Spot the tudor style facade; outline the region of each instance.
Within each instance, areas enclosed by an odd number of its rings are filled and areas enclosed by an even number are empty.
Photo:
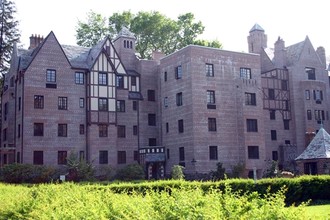
[[[282,169],[295,169],[294,159],[306,148],[308,135],[318,129],[321,122],[325,128],[329,130],[329,78],[326,70],[325,53],[323,48],[314,49],[308,37],[302,42],[286,47],[283,40],[279,38],[272,49],[267,47],[267,37],[260,25],[254,25],[248,37],[249,53],[236,52],[191,45],[165,57],[156,52],[153,60],[140,60],[135,52],[135,36],[124,28],[114,40],[106,38],[92,48],[62,45],[57,40],[52,31],[45,39],[32,35],[29,50],[15,49],[12,58],[10,71],[6,74],[2,93],[1,140],[0,153],[1,165],[14,162],[35,164],[64,165],[69,154],[73,152],[98,166],[111,166],[116,168],[133,163],[144,164],[148,178],[160,178],[170,173],[172,166],[178,164],[185,166],[185,172],[192,175],[208,173],[216,168],[216,163],[221,162],[229,173],[237,164],[245,164],[245,176],[251,175],[253,170],[261,177],[269,160],[278,160]]]

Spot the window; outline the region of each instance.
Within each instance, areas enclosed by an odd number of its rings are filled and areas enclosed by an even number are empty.
[[[185,159],[185,154],[184,147],[180,147],[179,150],[179,161],[184,161]]]
[[[271,140],[277,140],[277,134],[276,130],[271,130]]]
[[[20,138],[21,134],[21,126],[22,125],[18,124],[17,133],[17,137]]]
[[[122,89],[124,88],[124,76],[122,76],[118,75],[116,78],[116,82],[117,88]]]
[[[314,101],[315,99],[317,104],[321,104],[321,102],[323,99],[323,94],[322,90],[313,90],[313,93]]]
[[[7,120],[7,116],[9,111],[8,112],[9,106],[8,108],[9,103],[7,101],[4,105],[4,120],[6,121]]]
[[[284,130],[290,130],[289,123],[290,121],[286,119],[283,120],[284,126]]]
[[[272,160],[274,161],[278,161],[278,151],[272,151]]]
[[[167,154],[167,159],[170,159],[170,149],[167,149],[166,156]]]
[[[166,83],[167,79],[167,72],[164,72],[164,80]]]
[[[43,123],[34,123],[34,136],[43,136]]]
[[[183,119],[179,119],[181,120],[178,120],[178,131],[179,133],[183,133],[184,132],[184,128]]]
[[[58,165],[63,165],[67,164],[67,151],[58,151]]]
[[[259,147],[257,146],[248,146],[248,159],[259,159]]]
[[[269,110],[270,114],[270,120],[275,120],[276,118],[276,110]]]
[[[312,175],[316,175],[318,174],[317,167],[317,162],[306,162],[308,163],[304,163],[304,174]]]
[[[36,165],[43,165],[43,151],[34,151],[33,154],[33,164]]]
[[[215,91],[211,90],[207,90],[207,104],[212,104],[210,105],[215,104]]]
[[[117,158],[118,164],[126,164],[126,151],[118,151],[117,154]]]
[[[79,151],[79,161],[81,161],[85,160],[85,155],[84,151]]]
[[[148,125],[151,126],[156,126],[156,114],[148,114]]]
[[[44,107],[44,96],[39,95],[35,95],[34,98],[34,108],[37,109],[43,109]]]
[[[306,100],[310,100],[310,90],[305,90],[305,96]]]
[[[149,144],[148,142],[149,146],[157,146],[157,139],[155,138],[149,138],[148,140]]]
[[[166,122],[166,133],[170,132],[169,131],[169,124],[170,123]]]
[[[148,90],[147,93],[148,101],[155,101],[155,90]]]
[[[138,133],[138,127],[139,126],[135,125],[133,127],[133,135],[137,135]]]
[[[108,126],[104,124],[100,124],[99,127],[99,137],[107,137],[108,135]]]
[[[139,161],[139,152],[138,151],[134,151],[133,154],[133,160],[135,161]]]
[[[126,127],[123,125],[118,125],[117,128],[117,137],[120,138],[125,138],[126,136]]]
[[[3,141],[7,141],[7,129],[6,127],[3,131]]]
[[[79,101],[79,106],[80,108],[84,108],[84,98],[80,98]]]
[[[256,104],[256,94],[254,93],[245,93],[245,104],[247,105],[251,105],[255,106]]]
[[[247,126],[247,132],[258,132],[257,119],[248,119],[246,120]]]
[[[67,97],[58,97],[58,109],[61,110],[67,110],[68,106],[67,99]]]
[[[99,152],[99,164],[108,164],[108,151],[102,151],[104,150],[100,151]]]
[[[83,135],[84,133],[85,135],[85,129],[84,124],[80,124],[79,127],[79,134]]]
[[[133,101],[132,103],[132,107],[135,112],[137,109],[137,101]]]
[[[165,97],[164,100],[164,107],[168,107],[168,97]]]
[[[240,68],[240,78],[243,79],[251,79],[251,69],[247,68]]]
[[[18,102],[18,109],[20,112],[21,108],[21,97],[19,97]]]
[[[108,74],[103,72],[99,72],[98,75],[98,84],[101,85],[107,85],[107,76]]]
[[[216,118],[208,118],[208,131],[217,131],[216,120]]]
[[[291,145],[290,144],[290,140],[285,140],[285,144]]]
[[[55,83],[56,81],[56,70],[47,69],[46,74],[46,82],[48,82]]]
[[[209,146],[209,159],[212,160],[218,160],[218,147],[216,146]]]
[[[125,112],[125,101],[123,100],[117,100],[116,104],[116,108],[117,112]]]
[[[307,110],[307,120],[312,120],[312,115],[311,110]]]
[[[75,83],[78,84],[84,84],[84,73],[80,72],[76,72],[75,75]]]
[[[175,79],[181,79],[182,77],[182,66],[180,65],[181,66],[177,66],[175,69]]]
[[[107,111],[108,109],[108,99],[106,98],[99,98],[98,101],[98,107],[99,111]]]
[[[206,69],[206,76],[210,77],[214,77],[214,75],[213,64],[207,64],[205,65]]]
[[[275,100],[275,90],[273,89],[268,89],[268,99],[271,100]]]
[[[176,102],[177,106],[182,106],[183,104],[182,96],[182,92],[178,93],[176,95]]]
[[[287,85],[288,81],[286,80],[281,80],[281,84],[282,90],[288,90],[288,86]]]
[[[315,120],[320,121],[322,120],[323,122],[325,119],[325,117],[324,110],[315,110]]]
[[[67,137],[67,124],[58,124],[58,136],[61,137]]]
[[[135,76],[131,76],[131,86],[136,86],[136,77]]]
[[[315,71],[315,69],[313,68],[307,67],[306,66],[305,71],[307,74],[308,80],[316,80]]]

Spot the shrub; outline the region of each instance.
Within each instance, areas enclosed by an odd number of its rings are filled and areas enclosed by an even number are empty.
[[[127,181],[136,180],[140,180],[145,179],[145,174],[144,170],[142,166],[138,164],[130,164],[118,170],[117,171],[116,178],[120,180]]]
[[[217,170],[215,171],[211,171],[210,173],[212,180],[221,180],[225,178],[225,168],[222,167],[222,163],[220,162],[218,162],[217,165]]]
[[[172,167],[171,174],[172,179],[178,180],[182,180],[186,177],[185,176],[183,172],[184,167],[180,165],[175,165]]]
[[[92,163],[89,163],[85,160],[81,160],[78,158],[78,154],[72,151],[67,159],[67,166],[66,164],[68,175],[68,180],[77,182],[80,181],[88,181],[96,179],[94,177],[94,175],[95,171],[93,166]]]

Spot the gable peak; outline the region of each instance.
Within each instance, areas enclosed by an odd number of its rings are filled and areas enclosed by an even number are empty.
[[[265,30],[258,24],[256,22],[249,32],[250,33],[256,31],[260,31],[265,32]]]

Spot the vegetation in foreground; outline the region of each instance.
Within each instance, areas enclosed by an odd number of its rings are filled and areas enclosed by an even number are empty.
[[[241,195],[227,187],[222,191],[216,188],[205,191],[200,187],[184,188],[167,188],[161,191],[148,190],[143,193],[139,192],[114,193],[111,189],[111,187],[94,184],[93,185],[85,184],[64,183],[62,184],[43,184],[30,186],[16,185],[0,185],[0,198],[2,202],[0,209],[0,219],[154,219],[248,219],[306,219],[305,207],[304,204],[297,207],[291,206],[285,208],[285,201],[284,190],[280,190],[276,194],[268,193],[262,196],[256,192],[248,193]]]

